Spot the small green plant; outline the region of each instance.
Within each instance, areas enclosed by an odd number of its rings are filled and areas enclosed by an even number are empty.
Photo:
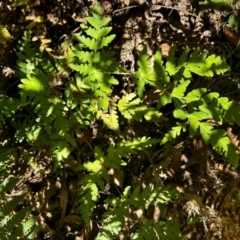
[[[110,170],[119,171],[126,167],[134,156],[152,147],[166,146],[177,141],[183,132],[191,138],[200,133],[204,142],[211,145],[213,149],[223,156],[226,161],[237,167],[239,158],[237,150],[227,135],[225,125],[240,125],[239,115],[240,107],[236,102],[211,91],[205,87],[194,88],[192,84],[196,76],[210,78],[216,75],[221,75],[228,71],[229,67],[223,59],[214,55],[209,55],[197,48],[191,52],[188,48],[178,58],[176,52],[176,46],[172,46],[167,58],[163,59],[160,49],[154,54],[153,59],[149,59],[145,46],[140,54],[137,63],[137,70],[134,74],[130,74],[118,64],[115,53],[108,48],[115,35],[110,34],[111,28],[107,26],[110,18],[103,18],[99,6],[95,6],[91,10],[93,16],[86,18],[88,24],[80,24],[84,33],[73,35],[77,43],[68,48],[68,56],[65,60],[51,59],[49,55],[39,51],[39,47],[31,41],[31,33],[27,31],[19,42],[17,56],[17,73],[20,79],[19,88],[19,96],[15,97],[4,96],[0,100],[0,123],[4,132],[6,128],[11,130],[13,137],[0,144],[1,172],[6,175],[7,163],[14,162],[16,157],[27,163],[35,161],[36,156],[52,160],[54,171],[60,171],[65,161],[73,151],[80,148],[76,136],[92,124],[103,121],[104,125],[112,134],[116,134],[115,142],[100,148],[98,144],[94,145],[92,158],[84,159],[76,171],[79,171],[78,209],[81,216],[86,225],[90,222],[99,205],[104,203],[106,207],[97,220],[101,228],[96,239],[114,239],[125,230],[129,219],[134,227],[129,235],[131,239],[183,239],[179,225],[173,218],[163,218],[156,222],[143,216],[139,217],[135,213],[139,210],[145,211],[150,205],[167,207],[168,203],[181,199],[181,195],[173,188],[158,181],[151,185],[134,188],[128,185],[117,189],[117,194],[101,199],[100,195],[113,181]],[[24,200],[24,195],[14,198],[1,206],[0,218],[1,226],[6,228],[9,232],[0,229],[8,239],[18,239],[9,237],[11,233],[31,238],[30,230],[34,221],[28,218],[31,211],[30,207],[13,214],[16,206]],[[151,136],[129,137],[124,138],[118,135],[121,130],[121,123],[147,122],[160,124],[165,114],[165,109],[167,105],[174,120],[174,124],[165,128],[165,132],[156,133],[155,137]],[[124,94],[118,93],[121,74],[129,74],[129,80],[135,85],[135,89]],[[154,104],[150,107],[143,102],[146,95],[146,88],[156,90],[159,94]],[[0,194],[10,189],[4,183]],[[66,72],[70,73],[66,79],[61,74]],[[21,228],[15,228],[20,225],[20,221],[24,222]]]
[[[22,194],[14,197],[9,201],[6,196],[6,192],[7,192],[13,188],[19,180],[12,178],[11,179],[3,181],[0,186],[0,195],[1,199],[0,210],[0,240],[18,239],[22,238],[27,239],[34,239],[40,230],[42,226],[36,224],[38,220],[38,217],[32,217],[31,215],[32,207],[30,206],[23,208],[17,211],[15,210],[17,206],[22,203],[24,199],[26,194]]]

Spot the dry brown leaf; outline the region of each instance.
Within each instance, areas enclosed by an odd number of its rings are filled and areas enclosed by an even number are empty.
[[[91,222],[87,225],[84,225],[84,226],[81,231],[80,235],[75,239],[77,240],[84,240],[95,239],[97,235],[98,231],[98,227],[96,223],[96,222],[89,221]]]
[[[152,89],[147,92],[144,98],[143,103],[147,105],[147,106],[151,106],[159,100],[160,92],[160,90],[152,88]]]
[[[55,231],[46,223],[44,218],[40,215],[39,222],[41,223],[39,223],[41,226],[41,230],[44,234],[45,233],[55,234]]]
[[[71,215],[67,216],[62,220],[67,223],[80,225],[84,225],[84,223],[80,216],[76,215]]]
[[[155,204],[153,214],[153,219],[156,224],[159,220],[160,218],[160,208],[157,204],[156,206]]]
[[[232,129],[233,128],[229,127],[227,129],[227,134],[231,141],[240,152],[240,142],[237,135],[236,135],[232,133]]]
[[[65,173],[64,172],[61,178],[61,182],[60,199],[61,215],[61,219],[63,219],[66,215],[66,210],[68,202],[68,195],[69,195],[66,179]]]
[[[70,192],[70,196],[73,202],[75,202],[76,198],[78,194],[77,188],[78,190],[78,185],[79,179],[77,178],[73,178],[69,181],[68,186],[69,186],[68,188]]]
[[[74,159],[70,154],[66,160],[65,158],[64,164],[65,162],[65,167],[69,167],[72,171],[78,175],[79,174],[77,170],[77,169],[79,165],[75,159]]]
[[[77,141],[80,143],[87,143],[87,144],[91,143],[91,142],[93,138],[93,134],[88,130],[90,129],[86,129],[81,132],[82,133],[77,134]]]
[[[55,195],[56,191],[56,186],[54,182],[48,182],[48,184],[40,191],[36,193],[32,196],[31,202],[37,207],[39,207],[40,211],[43,212],[45,211],[46,205],[49,199],[54,195]]]
[[[142,179],[139,177],[135,175],[132,176],[131,185],[134,190],[136,187],[141,187],[142,185]]]
[[[174,156],[171,164],[170,167],[167,172],[168,178],[168,179],[172,179],[176,173],[179,169],[180,167],[181,169],[182,165],[188,161],[187,157],[182,153],[178,151],[177,151]]]
[[[160,45],[160,47],[162,51],[162,55],[165,57],[167,57],[171,48],[171,47],[168,43],[164,43]]]
[[[122,188],[123,187],[124,175],[123,171],[121,170],[115,169],[111,169],[110,168],[109,173],[112,177],[114,182],[117,186]]]
[[[223,32],[225,36],[228,41],[235,44],[236,45],[238,45],[240,40],[240,36],[234,31],[229,28],[230,27],[224,26],[223,31]]]

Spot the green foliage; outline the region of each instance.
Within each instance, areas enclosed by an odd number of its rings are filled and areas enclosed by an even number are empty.
[[[112,86],[119,84],[118,80],[114,77],[113,73],[127,72],[119,66],[115,57],[115,52],[104,49],[106,47],[110,44],[115,37],[115,34],[108,35],[112,28],[104,26],[109,23],[110,19],[101,17],[100,7],[96,5],[91,10],[93,17],[87,17],[86,20],[92,27],[82,24],[81,25],[82,29],[88,37],[83,35],[75,34],[72,36],[80,43],[76,46],[73,46],[70,50],[70,68],[78,72],[78,77],[82,84],[92,90],[95,102],[99,102],[96,110],[98,119],[102,119],[105,125],[111,129],[115,130],[119,130],[118,117],[114,101],[111,101],[110,95],[112,92]]]
[[[238,34],[240,30],[240,23],[239,25],[240,19],[240,15],[234,15],[234,14],[230,16],[228,20],[228,23],[232,29],[236,31]]]
[[[188,49],[183,52],[177,61],[175,55],[176,46],[173,46],[170,50],[166,63],[162,62],[161,52],[158,50],[154,57],[154,66],[151,65],[146,54],[145,48],[140,55],[141,61],[138,61],[139,69],[136,73],[138,91],[141,97],[144,92],[143,86],[147,83],[162,91],[157,105],[158,109],[168,104],[173,103],[175,108],[173,112],[173,117],[182,121],[177,123],[179,125],[173,127],[161,140],[162,145],[174,139],[188,128],[191,138],[199,131],[203,139],[206,144],[211,143],[214,150],[225,156],[235,168],[238,164],[238,154],[236,148],[227,136],[223,136],[221,131],[215,131],[214,127],[209,120],[215,120],[220,126],[225,121],[231,124],[235,123],[239,126],[239,119],[240,107],[235,101],[231,101],[226,97],[219,97],[219,93],[207,93],[207,89],[203,88],[188,90],[194,73],[200,76],[212,77],[215,74],[222,74],[230,69],[228,66],[221,58],[214,55],[207,56],[207,53],[202,53],[198,47],[189,55]],[[128,119],[140,120],[138,112],[140,98],[130,102],[135,96],[134,93],[125,96],[119,102],[119,111]],[[214,140],[217,134],[218,141]],[[176,81],[171,81],[172,76]],[[223,142],[227,144],[224,148]],[[130,116],[134,114],[134,118]],[[165,83],[167,87],[164,88]],[[161,69],[161,74],[159,68]]]
[[[118,169],[122,166],[126,165],[124,159],[128,159],[131,155],[136,154],[140,151],[153,145],[160,141],[157,139],[153,139],[144,137],[142,138],[138,138],[131,141],[123,141],[118,144],[115,148],[111,145],[107,148],[107,154],[106,156],[99,147],[95,147],[94,152],[95,157],[95,161],[91,162],[87,162],[82,165],[79,169],[88,172],[80,181],[79,183],[81,187],[79,194],[80,194],[79,201],[80,205],[79,209],[83,219],[87,223],[89,223],[90,218],[96,206],[96,201],[98,200],[98,196],[99,192],[98,187],[103,191],[104,189],[105,183],[110,181],[108,170],[112,168],[114,169]]]
[[[0,126],[2,126],[2,125],[5,121],[11,117],[13,117],[14,113],[19,109],[20,105],[18,100],[8,97],[1,97],[0,102],[0,107],[1,111],[0,116]]]
[[[0,235],[2,240],[6,240],[11,239],[11,240],[21,238],[24,236],[24,239],[34,239],[40,230],[40,226],[35,225],[39,217],[29,217],[32,210],[31,206],[23,208],[18,211],[15,210],[18,205],[23,202],[24,198],[25,198],[25,194],[20,195],[15,197],[10,200],[6,199],[6,192],[10,190],[15,186],[18,180],[13,178],[8,180],[2,181],[0,187],[0,191],[1,201],[5,200],[5,203],[0,205]]]
[[[108,104],[105,99],[109,99],[108,96],[112,91],[112,85],[118,84],[118,80],[110,73],[117,71],[117,63],[115,57],[115,51],[101,50],[108,45],[115,38],[114,34],[107,36],[112,28],[104,26],[111,20],[108,18],[102,18],[100,11],[100,7],[96,5],[91,10],[93,17],[87,17],[86,20],[92,27],[82,24],[81,25],[82,30],[90,37],[86,37],[83,35],[74,34],[73,37],[81,44],[71,49],[71,53],[73,57],[72,62],[70,65],[71,68],[79,73],[83,83],[89,85],[92,89],[94,91],[94,95],[105,100],[104,104],[102,104],[101,108],[106,111],[108,107]]]
[[[132,120],[141,121],[143,117],[148,121],[158,121],[161,115],[161,114],[158,110],[154,108],[150,108],[145,105],[141,104],[141,102],[140,98],[136,98],[135,99],[136,95],[135,93],[131,93],[123,96],[122,99],[119,100],[118,104],[118,108],[119,110],[126,119]]]
[[[223,11],[230,10],[231,12],[232,8],[231,3],[235,1],[236,0],[226,0],[228,1],[222,0],[205,0],[200,6],[200,10],[211,9],[213,9]]]
[[[188,48],[178,58],[175,44],[170,50],[168,57],[164,59],[158,49],[152,59],[148,56],[146,46],[142,51],[137,62],[138,69],[132,76],[118,65],[115,52],[107,48],[114,38],[115,34],[110,34],[112,28],[107,25],[111,19],[102,17],[99,5],[91,8],[92,16],[86,18],[88,24],[81,24],[82,34],[74,34],[73,36],[77,43],[68,47],[68,57],[61,61],[51,58],[45,53],[39,51],[38,43],[33,44],[31,32],[25,32],[17,47],[17,73],[20,80],[19,87],[19,96],[15,97],[4,96],[0,100],[0,125],[4,132],[6,127],[10,129],[13,137],[0,144],[0,176],[6,176],[8,165],[13,164],[16,157],[28,163],[35,160],[36,155],[52,160],[54,171],[61,168],[64,162],[74,150],[79,149],[79,143],[75,137],[91,125],[102,120],[104,125],[114,133],[114,144],[102,149],[98,144],[94,145],[94,159],[84,159],[79,167],[79,188],[78,203],[79,211],[84,222],[88,224],[97,208],[103,202],[100,195],[113,182],[109,170],[123,170],[134,156],[153,146],[166,145],[175,141],[184,134],[191,138],[200,133],[205,143],[209,145],[235,167],[237,167],[239,158],[237,150],[226,133],[225,124],[240,126],[239,114],[240,108],[238,103],[209,90],[203,87],[193,89],[193,80],[196,76],[210,78],[216,75],[223,75],[229,68],[224,60],[214,55],[209,55],[197,48],[191,52]],[[116,195],[103,199],[108,209],[99,217],[102,224],[98,239],[114,239],[124,230],[129,218],[136,224],[136,230],[131,234],[131,239],[182,239],[178,224],[171,219],[162,218],[156,223],[151,219],[135,216],[135,210],[146,210],[150,205],[163,206],[180,198],[179,194],[173,188],[158,183],[152,186],[132,188],[128,185],[123,191],[119,188]],[[32,208],[27,208],[15,211],[16,206],[24,200],[25,195],[17,196],[10,200],[5,198],[4,192],[8,191],[14,184],[11,179],[10,183],[4,182],[0,187],[0,195],[6,203],[1,206],[0,217],[0,234],[8,239],[15,239],[19,236],[23,236],[27,239],[33,239],[37,232],[35,228],[36,219],[29,216]],[[163,127],[163,131],[156,132],[157,138],[150,136],[143,136],[132,139],[128,136],[124,141],[121,133],[121,126],[126,123],[131,123],[149,121],[153,124],[161,121],[166,116],[172,114],[173,124]],[[135,88],[121,96],[117,96],[120,74],[129,74],[129,81],[133,80]],[[146,87],[159,92],[159,96],[149,105],[146,100],[147,96]],[[67,78],[62,78],[61,73],[66,71],[70,73]],[[166,114],[164,109],[168,104],[171,111]]]
[[[11,35],[6,27],[2,25],[0,25],[0,46],[3,47],[4,47],[11,38]]]
[[[18,68],[18,73],[21,78],[21,82],[19,85],[21,100],[20,104],[14,107],[14,103],[2,114],[10,116],[11,111],[15,118],[11,125],[16,129],[15,134],[15,138],[17,142],[22,143],[26,141],[36,149],[43,147],[47,147],[49,154],[54,159],[54,168],[56,169],[60,166],[63,159],[67,158],[73,148],[77,146],[74,134],[89,125],[93,117],[94,106],[93,99],[89,98],[89,92],[90,87],[82,82],[78,75],[73,82],[67,82],[64,87],[66,91],[62,92],[55,87],[56,83],[56,78],[60,78],[59,74],[65,70],[67,62],[65,60],[61,63],[55,59],[51,59],[46,55],[38,50],[38,47],[33,46],[30,32],[26,32],[23,37],[19,42],[18,50],[19,49],[17,62]],[[24,122],[22,119],[22,114],[16,114],[16,110],[20,108],[24,113]],[[29,111],[29,115],[25,113]],[[61,80],[59,80],[62,86]]]
[[[126,187],[121,198],[118,197],[113,199],[109,199],[104,202],[112,207],[104,215],[103,226],[100,231],[100,235],[96,240],[103,239],[112,239],[117,236],[118,236],[127,219],[133,219],[137,217],[134,214],[134,210],[141,209],[147,209],[150,204],[155,205],[168,203],[170,201],[176,200],[179,196],[176,190],[171,188],[170,186],[163,186],[158,183],[152,190],[149,185],[141,191],[139,186],[132,191],[130,186]],[[164,240],[165,239],[182,239],[178,224],[169,222],[165,222],[163,221],[156,224],[151,220],[147,220],[144,224],[143,218],[138,220],[143,226],[133,235],[131,239],[159,239],[160,235],[161,237],[165,236]],[[172,224],[174,230],[169,228]]]
[[[28,74],[33,74],[35,69],[39,66],[41,58],[41,54],[38,52],[37,47],[37,46],[32,44],[32,39],[31,41],[32,35],[30,31],[27,32],[25,32],[20,41],[19,39],[19,43],[17,55],[18,59],[17,62],[18,69],[18,73],[20,77],[24,77]]]
[[[184,240],[184,238],[181,234],[178,223],[170,220],[168,221],[160,221],[156,223],[153,222],[153,220],[148,220],[141,229],[136,232],[132,238],[132,240],[141,240],[154,239],[159,240],[157,239],[174,240]]]

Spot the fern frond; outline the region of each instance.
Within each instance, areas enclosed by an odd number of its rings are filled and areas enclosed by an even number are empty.
[[[109,23],[111,19],[109,18],[103,18],[102,16],[101,9],[99,5],[95,5],[91,10],[93,17],[88,17],[86,18],[89,23],[96,29],[102,28],[103,27]]]
[[[164,66],[164,63],[162,59],[162,55],[160,50],[156,51],[156,52],[154,56],[154,70],[156,74],[157,78],[159,81],[168,85],[170,84],[170,79],[169,75]],[[158,85],[161,90],[161,86],[159,83]]]
[[[24,239],[34,239],[40,230],[40,226],[36,226],[37,217],[33,218],[29,217],[33,207],[29,206],[23,208],[19,211],[15,212],[16,207],[21,204],[25,197],[25,194],[20,195],[18,196],[14,196],[9,202],[5,196],[5,192],[9,191],[10,189],[14,187],[19,180],[12,178],[1,183],[0,188],[0,195],[3,202],[0,208],[0,233],[1,239],[21,239],[24,235]],[[29,224],[31,220],[32,224]]]
[[[69,144],[65,141],[57,141],[52,145],[50,147],[50,151],[51,151],[54,158],[55,159],[54,164],[54,171],[59,167],[63,159],[67,158],[71,152]]]
[[[233,167],[237,167],[238,166],[239,156],[236,148],[229,138],[229,137],[226,136],[226,131],[222,129],[211,130],[211,142],[213,149],[226,158]]]
[[[93,182],[89,182],[91,181],[87,182],[85,186],[80,190],[79,195],[79,209],[82,217],[85,223],[88,224],[90,220],[90,218],[93,212],[95,207],[96,207],[96,203],[95,203],[98,199],[98,189],[97,185]]]
[[[152,190],[149,186],[142,190],[138,187],[134,190],[132,194],[131,187],[126,187],[121,198],[108,199],[104,202],[110,206],[110,210],[107,211],[104,215],[105,219],[102,222],[103,226],[100,231],[100,235],[99,239],[104,236],[108,239],[109,237],[113,238],[118,235],[125,223],[126,219],[130,218],[130,220],[134,218],[132,214],[132,209],[147,209],[150,204],[165,204],[178,198],[180,196],[175,189],[173,189],[169,186],[156,185]],[[139,230],[143,236],[149,236],[145,239],[159,239],[153,237],[157,233],[152,228],[148,227],[148,222],[147,225],[143,225],[143,227]],[[141,232],[146,230],[147,227],[148,233],[152,233],[147,235]],[[178,230],[178,234],[180,235],[180,231]],[[153,223],[151,220],[151,226]],[[175,226],[178,227],[178,225]]]
[[[172,127],[172,129],[167,133],[166,133],[161,142],[161,146],[162,145],[173,140],[174,139],[178,136],[180,136],[181,132],[184,131],[182,132],[186,131],[186,126],[185,126],[181,124],[182,125]]]
[[[71,60],[69,64],[70,68],[76,71],[81,78],[83,83],[91,87],[95,97],[99,98],[98,110],[102,109],[104,113],[105,124],[109,125],[111,129],[117,127],[116,122],[116,114],[113,113],[111,114],[106,113],[108,106],[108,102],[107,100],[112,91],[112,86],[119,83],[117,79],[111,74],[119,72],[120,68],[116,60],[114,51],[101,50],[112,42],[116,35],[109,35],[112,28],[110,27],[106,27],[106,24],[111,20],[108,18],[103,18],[98,5],[91,9],[93,17],[87,17],[86,20],[93,27],[90,27],[84,24],[80,25],[82,29],[89,37],[82,35],[74,34],[73,36],[81,45],[71,48]],[[106,119],[111,119],[109,123]],[[84,51],[81,49],[85,49]]]
[[[186,239],[182,236],[178,223],[170,220],[166,221],[158,221],[160,222],[156,223],[155,224],[153,220],[148,220],[143,226],[143,227],[136,232],[131,239],[134,240],[146,240],[150,239],[155,240],[161,239],[168,240],[182,240]]]
[[[138,96],[142,99],[145,86],[146,82],[147,83],[157,88],[161,88],[158,83],[157,80],[156,75],[151,66],[150,61],[148,58],[146,45],[144,48],[141,53],[139,57],[139,59],[137,63],[139,67],[138,71],[135,74],[135,81],[137,85],[137,90]]]
[[[186,71],[192,72],[199,75],[200,76],[204,76],[211,77],[215,74],[222,74],[229,70],[229,67],[225,61],[218,56],[218,57],[214,55],[211,55],[207,57],[207,53],[201,52],[200,48],[196,48],[193,52],[189,59],[189,60],[185,67],[185,71],[188,72]]]
[[[107,47],[113,40],[115,37],[116,36],[112,34],[112,35],[105,37],[100,38],[102,39],[92,39],[84,36],[80,36],[80,35],[75,34],[73,35],[76,40],[81,43],[85,46],[86,46],[91,50],[96,51],[102,49],[103,47]]]
[[[233,124],[236,123],[239,127],[240,125],[240,120],[239,116],[240,112],[240,106],[236,101],[232,100],[233,101],[229,101],[223,104],[222,103],[223,110],[223,114],[222,112],[223,117],[229,124]]]
[[[17,62],[18,68],[19,69],[18,73],[20,77],[26,77],[27,74],[33,74],[38,65],[41,60],[41,56],[36,45],[33,45],[32,42],[32,35],[30,31],[26,31],[28,32],[24,32],[24,34],[21,40],[19,40],[18,47],[18,52],[16,53],[18,58]]]
[[[33,99],[37,99],[37,102],[41,101],[40,96],[43,96],[44,100],[46,97],[45,97],[48,93],[49,92],[45,90],[48,88],[49,79],[44,73],[38,72],[38,74],[37,75],[33,74],[27,74],[27,78],[22,79],[21,82],[23,83],[19,84],[19,85],[22,102],[25,103],[27,99],[31,100]]]
[[[132,140],[124,141],[123,141],[118,144],[116,148],[116,154],[126,158],[131,154],[137,154],[137,152],[156,144],[159,143],[159,139],[147,138],[148,137],[143,137],[141,138],[137,138]]]
[[[143,117],[148,121],[158,121],[161,115],[162,115],[159,111],[154,108],[150,108],[144,105],[140,104],[141,100],[139,98],[135,98],[137,94],[133,93],[129,93],[131,94],[127,94],[120,99],[118,103],[118,108],[122,115],[126,118],[130,120],[134,120],[141,121]]]
[[[118,115],[116,110],[115,107],[111,109],[110,114],[106,114],[102,111],[99,111],[98,116],[97,114],[97,118],[98,118],[102,117],[101,118],[106,126],[110,129],[117,131],[119,130]]]
[[[2,126],[2,123],[8,118],[12,117],[20,107],[20,104],[18,100],[10,97],[1,97],[0,102],[0,107],[1,111],[0,116],[0,126]]]
[[[222,74],[229,70],[229,68],[226,62],[222,59],[221,58],[214,55],[207,56],[207,53],[201,51],[200,48],[196,48],[188,58],[189,53],[188,49],[183,52],[178,61],[178,63],[176,63],[176,59],[175,55],[176,45],[175,45],[171,47],[169,54],[167,58],[166,67],[166,71],[172,76],[173,76],[181,70],[179,69],[183,69],[183,73],[182,73],[185,78],[191,78],[191,73],[194,73],[200,76],[204,76],[211,77],[215,74]]]

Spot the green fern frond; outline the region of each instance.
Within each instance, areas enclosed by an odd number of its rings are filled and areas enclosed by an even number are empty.
[[[18,68],[18,73],[20,77],[26,77],[27,74],[33,74],[38,65],[41,60],[41,56],[35,43],[33,46],[32,39],[32,35],[30,31],[26,31],[28,32],[24,32],[24,34],[21,40],[19,40],[18,47],[18,52],[16,53],[18,58],[17,62]]]
[[[121,157],[125,157],[127,158],[132,154],[136,154],[140,151],[157,143],[159,143],[159,139],[153,139],[144,137],[142,138],[138,138],[131,141],[123,141],[117,145],[115,150],[113,146],[109,146],[107,155],[98,147],[94,148],[95,161],[91,162],[89,161],[83,164],[79,169],[85,171],[90,172],[84,176],[79,183],[82,187],[79,193],[81,197],[80,197],[79,201],[80,207],[80,212],[85,222],[89,222],[92,213],[95,207],[95,203],[98,199],[98,187],[100,187],[103,191],[104,187],[104,182],[109,182],[109,176],[107,170],[111,168],[120,168],[120,166],[125,164]],[[85,206],[89,203],[89,207]]]
[[[185,67],[185,71],[188,72],[186,71],[192,72],[199,75],[200,76],[204,76],[211,77],[215,74],[222,74],[229,70],[229,67],[225,61],[218,56],[212,55],[211,55],[207,57],[206,53],[201,51],[200,48],[196,48],[193,52],[189,59],[189,60]]]
[[[136,232],[131,239],[134,240],[149,240],[147,239],[157,240],[161,239],[168,240],[184,240],[185,238],[183,237],[179,228],[179,224],[176,222],[170,220],[166,221],[158,221],[160,222],[156,223],[155,224],[153,220],[148,220],[143,226],[143,227]]]
[[[116,150],[116,154],[126,158],[130,155],[128,154],[137,154],[137,152],[156,144],[159,143],[159,139],[150,138],[144,137],[140,138],[137,138],[132,140],[124,141],[121,142],[117,145]]]
[[[107,100],[112,91],[112,86],[116,85],[120,82],[111,74],[115,73],[119,73],[120,67],[116,60],[114,51],[102,50],[103,48],[108,46],[112,41],[115,37],[115,35],[109,35],[112,28],[110,27],[106,27],[106,24],[111,20],[108,18],[103,18],[99,6],[94,6],[91,10],[93,17],[87,17],[86,20],[92,27],[82,24],[81,25],[82,30],[90,37],[86,37],[83,35],[74,34],[73,37],[80,43],[77,47],[72,47],[70,51],[71,53],[71,60],[69,64],[70,68],[76,71],[81,78],[83,83],[91,87],[95,97],[99,98],[98,110],[102,109],[104,113],[105,124],[110,126],[110,128],[117,128],[116,121],[116,115],[113,113],[106,113],[108,106],[108,102]],[[108,118],[112,120],[109,123],[107,120]],[[85,49],[84,51],[81,49]]]
[[[57,141],[52,145],[50,147],[50,153],[51,151],[54,159],[55,159],[54,164],[54,172],[61,164],[62,160],[68,157],[71,151],[70,148],[69,144],[65,141]]]
[[[111,35],[106,37],[102,37],[101,40],[97,39],[92,39],[84,36],[80,36],[76,34],[73,34],[74,38],[85,46],[86,46],[91,50],[96,51],[102,49],[102,48],[107,46],[112,42],[115,37],[115,35]]]
[[[204,76],[211,77],[215,74],[222,74],[229,70],[229,68],[226,62],[218,56],[218,57],[214,55],[207,56],[207,53],[200,50],[200,48],[196,48],[191,54],[188,58],[189,53],[189,49],[185,50],[180,57],[178,61],[178,63],[176,63],[176,59],[175,55],[176,45],[175,45],[171,47],[169,54],[167,58],[166,67],[166,71],[172,76],[173,76],[181,70],[179,69],[183,69],[183,73],[182,73],[185,78],[191,78],[191,73],[194,73],[200,76]]]
[[[170,77],[168,73],[165,68],[164,63],[162,59],[162,55],[160,50],[157,50],[154,56],[154,70],[156,74],[157,80],[163,83],[169,85],[167,86],[171,86],[170,81]],[[158,85],[161,90],[162,88],[160,84],[159,83]]]
[[[88,224],[92,215],[93,212],[96,206],[96,202],[98,199],[98,195],[99,193],[97,185],[93,182],[88,181],[90,182],[85,183],[85,185],[81,190],[79,193],[79,209],[82,217],[85,223]]]
[[[110,129],[117,131],[119,130],[118,115],[116,109],[112,108],[110,112],[110,114],[106,114],[102,111],[100,110],[97,116],[97,118],[98,118],[102,117],[101,118],[106,126]]]
[[[232,166],[236,168],[238,166],[239,156],[239,155],[236,148],[231,141],[226,135],[226,131],[222,129],[211,130],[211,142],[213,149],[226,158]]]
[[[111,19],[109,18],[103,18],[101,13],[101,9],[99,5],[95,5],[91,10],[93,17],[88,17],[86,18],[89,23],[96,29],[102,28],[103,27],[109,23]]]
[[[223,104],[222,103],[223,110],[223,114],[222,114],[224,119],[230,124],[234,124],[235,122],[239,127],[240,125],[240,120],[239,116],[240,112],[240,106],[237,102],[232,100],[233,101],[229,101]]]
[[[162,115],[159,111],[154,108],[148,107],[142,104],[140,104],[141,102],[140,98],[136,98],[135,99],[136,95],[135,93],[131,93],[123,96],[122,99],[119,100],[118,104],[118,108],[122,115],[126,118],[130,120],[134,120],[141,121],[143,117],[148,121],[158,121],[161,115]]]
[[[137,90],[138,96],[142,99],[145,86],[146,83],[150,84],[150,85],[158,88],[159,87],[156,77],[156,75],[153,70],[150,63],[150,62],[149,58],[148,60],[147,49],[145,45],[144,48],[139,57],[139,59],[137,63],[139,67],[138,71],[135,74],[135,81],[137,84]]]
[[[162,59],[162,55],[160,51],[157,51],[154,57],[154,62],[153,67],[147,55],[146,46],[140,54],[138,64],[139,68],[135,75],[135,81],[137,85],[137,92],[140,98],[142,98],[144,90],[145,84],[148,84],[159,89],[163,91],[163,93],[158,103],[158,108],[159,108],[171,102],[171,97],[172,95],[178,98],[179,101],[181,96],[177,92],[179,88],[184,86],[185,88],[189,85],[190,81],[183,81],[182,78],[191,79],[192,77],[192,73],[196,74],[200,76],[205,76],[210,77],[216,74],[222,74],[229,70],[227,63],[222,59],[213,55],[207,56],[207,54],[201,52],[199,48],[195,49],[189,57],[189,49],[185,50],[176,62],[176,45],[173,45],[170,50],[167,58],[166,64]],[[182,83],[177,86],[174,86],[173,82],[170,81],[170,76],[173,76]],[[169,90],[163,88],[163,84],[166,84],[169,88],[173,90],[171,95]],[[182,89],[181,93],[183,94],[186,90]]]
[[[35,103],[41,102],[41,96],[43,99],[43,101],[46,100],[46,97],[49,93],[49,91],[45,91],[48,89],[49,79],[49,77],[45,74],[39,71],[36,71],[36,74],[27,74],[26,78],[24,78],[21,80],[21,84],[19,84],[20,91],[22,103],[24,103],[28,100],[36,100],[31,104],[37,104]]]
[[[3,122],[8,118],[12,117],[20,107],[20,104],[18,100],[10,97],[1,97],[0,102],[0,107],[1,111],[0,116],[0,127],[1,127]]]
[[[19,180],[12,178],[1,183],[0,188],[0,193],[2,201],[3,202],[0,207],[0,239],[21,239],[24,235],[25,239],[34,239],[40,230],[39,226],[36,226],[37,217],[33,218],[29,217],[33,207],[29,206],[21,209],[21,210],[16,212],[15,210],[17,206],[22,203],[26,195],[24,194],[18,196],[14,196],[9,202],[5,196],[5,193],[15,186]],[[29,225],[30,221],[34,222],[34,224]]]
[[[186,131],[186,125],[185,127],[182,123],[181,125],[172,127],[172,129],[167,133],[166,133],[161,142],[161,146],[162,145],[173,140],[174,139],[178,136],[180,136],[181,132],[184,131],[182,132]]]
[[[169,186],[156,185],[152,190],[149,186],[142,190],[138,187],[131,193],[131,187],[126,187],[121,198],[108,199],[104,202],[110,206],[110,210],[107,211],[104,215],[105,219],[102,222],[103,226],[100,231],[99,239],[104,236],[106,239],[111,238],[117,237],[125,223],[126,219],[131,218],[129,219],[134,219],[132,212],[133,209],[147,209],[150,204],[165,204],[171,201],[176,200],[179,196],[178,192],[174,189]],[[145,235],[149,237],[145,239],[156,239],[152,237],[157,233],[152,228],[148,227],[148,223],[142,227],[139,231],[144,235],[141,231],[149,230],[147,232],[152,234]],[[180,237],[180,232],[179,228],[177,233]],[[152,221],[151,220],[151,225],[154,225]],[[178,225],[175,226],[178,227]]]

